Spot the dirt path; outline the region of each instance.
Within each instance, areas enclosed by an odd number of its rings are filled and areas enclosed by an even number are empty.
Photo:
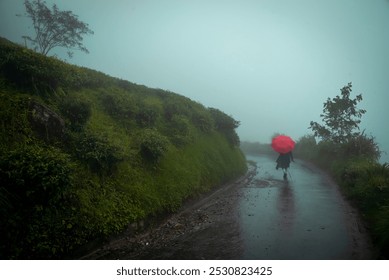
[[[135,237],[125,237],[112,241],[82,258],[85,259],[368,259],[372,256],[370,243],[365,230],[356,212],[341,196],[337,188],[326,175],[302,162],[292,167],[294,178],[287,183],[278,179],[282,175],[275,173],[273,160],[265,157],[249,158],[257,164],[250,166],[247,174],[235,182],[221,187],[200,200],[184,205],[181,211]]]

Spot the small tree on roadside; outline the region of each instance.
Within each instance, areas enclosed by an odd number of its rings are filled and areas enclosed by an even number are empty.
[[[330,141],[336,143],[346,143],[351,139],[360,135],[359,128],[360,120],[363,114],[366,113],[366,110],[357,108],[357,104],[362,100],[362,94],[357,95],[355,99],[350,99],[350,94],[352,90],[352,83],[347,83],[349,84],[341,89],[341,96],[338,95],[332,99],[328,98],[323,107],[323,114],[320,115],[324,124],[324,125],[311,121],[309,127],[313,132],[315,137],[318,137],[325,141]]]
[[[45,1],[35,0],[31,2],[27,0],[24,3],[26,10],[26,16],[31,18],[36,35],[34,39],[28,36],[23,36],[24,40],[29,42],[33,45],[35,50],[40,53],[46,55],[55,47],[63,47],[67,49],[70,58],[73,54],[72,50],[79,50],[89,54],[89,52],[82,43],[83,35],[89,34],[93,34],[93,31],[89,29],[88,24],[81,21],[70,11],[60,11],[56,5],[53,5],[51,10],[47,7]]]

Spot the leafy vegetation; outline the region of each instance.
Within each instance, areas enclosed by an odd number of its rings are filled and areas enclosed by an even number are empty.
[[[388,217],[389,201],[389,167],[387,163],[379,164],[380,151],[373,137],[367,136],[357,131],[360,119],[365,110],[356,109],[355,105],[362,99],[361,95],[352,100],[348,98],[351,90],[351,83],[342,89],[342,98],[336,97],[332,102],[328,99],[324,109],[326,129],[319,125],[310,125],[316,135],[308,135],[300,138],[295,147],[295,155],[313,162],[331,173],[337,181],[346,195],[353,201],[360,211],[370,229],[373,239],[380,250],[381,257],[385,258],[389,257],[389,221]],[[317,142],[315,136],[322,140]],[[335,108],[334,110],[328,108]]]
[[[164,155],[168,148],[169,143],[167,138],[159,133],[157,130],[147,129],[142,133],[141,139],[140,148],[142,156],[147,160],[154,162],[156,162]]]
[[[78,131],[82,130],[86,123],[90,117],[91,113],[91,107],[90,103],[78,98],[77,94],[76,96],[67,95],[61,103],[60,108],[63,116],[69,120],[68,125],[71,130]]]
[[[71,65],[57,59],[50,57],[44,58],[33,51],[25,48],[17,47],[6,39],[0,38],[0,42],[1,46],[0,51],[0,72],[4,85],[27,92],[28,94],[38,96],[44,98],[53,98],[53,95],[60,95],[63,91],[67,92],[70,90],[78,90],[88,88],[105,88],[111,85],[132,87],[131,83],[122,81],[118,79],[114,79],[97,71]]]
[[[80,68],[15,45],[4,39],[0,39],[0,217],[0,233],[3,238],[0,248],[0,257],[4,259],[71,258],[77,249],[95,240],[103,240],[126,229],[129,224],[157,215],[177,210],[184,200],[235,178],[246,171],[245,159],[238,146],[239,141],[235,132],[238,122],[222,112],[207,108],[180,95],[158,89],[152,89],[108,76],[90,69]],[[51,134],[50,121],[63,125],[60,136],[48,141],[40,133]],[[42,111],[38,117],[31,104]],[[36,122],[40,122],[38,127],[43,131],[36,131]]]
[[[314,133],[314,136],[320,138],[324,141],[330,141],[336,143],[343,143],[359,135],[359,125],[361,121],[360,119],[366,110],[356,108],[358,102],[362,101],[362,94],[357,95],[355,99],[350,99],[350,95],[352,90],[352,84],[350,83],[341,89],[341,98],[339,95],[332,99],[328,98],[323,107],[323,114],[320,115],[325,125],[322,125],[312,121],[310,123],[310,127]]]
[[[0,182],[4,199],[1,220],[1,233],[6,242],[2,242],[0,249],[3,257],[19,255],[26,258],[25,252],[29,252],[35,256],[41,258],[48,257],[63,249],[61,245],[70,229],[72,216],[67,215],[69,210],[66,206],[72,201],[71,191],[73,167],[69,157],[57,149],[50,147],[45,147],[33,144],[19,147],[10,151],[1,150],[0,161]],[[51,240],[57,240],[54,244]]]
[[[210,111],[215,123],[215,128],[219,131],[224,134],[232,146],[240,145],[240,141],[238,135],[237,135],[235,130],[239,125],[240,123],[232,118],[233,117],[228,116],[219,110],[214,108],[210,108]]]
[[[70,11],[60,11],[57,6],[54,4],[51,11],[47,6],[45,1],[37,0],[33,0],[32,2],[25,0],[24,3],[26,10],[26,16],[31,18],[36,35],[34,39],[28,36],[23,36],[24,39],[29,41],[34,47],[34,49],[42,54],[47,55],[54,47],[65,47],[68,51],[69,58],[72,54],[71,49],[78,49],[84,52],[88,53],[88,51],[81,43],[85,34],[93,34],[93,31],[89,29],[88,25],[78,19],[79,18]]]

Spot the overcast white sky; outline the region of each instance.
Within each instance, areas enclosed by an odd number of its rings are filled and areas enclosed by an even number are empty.
[[[364,99],[358,106],[367,110],[360,127],[375,137],[383,150],[389,152],[389,91],[389,1],[385,0],[224,0],[61,0],[46,0],[48,4],[56,3],[61,10],[71,10],[94,31],[94,35],[85,37],[84,43],[91,54],[75,52],[74,58],[69,62],[105,72],[110,75],[155,88],[161,88],[181,94],[210,107],[218,108],[241,122],[238,132],[242,140],[270,142],[270,137],[276,132],[286,133],[296,139],[310,132],[308,128],[310,120],[319,121],[325,99],[340,94],[340,89],[349,82],[353,83],[353,97],[361,92]],[[24,12],[23,0],[0,0],[0,36],[22,44],[21,36],[33,32],[29,20],[14,16]],[[389,161],[389,156],[384,156],[385,161]]]

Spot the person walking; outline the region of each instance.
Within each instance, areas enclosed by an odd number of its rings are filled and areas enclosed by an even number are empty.
[[[284,173],[283,178],[285,180],[287,180],[287,169],[289,168],[291,160],[292,161],[294,162],[294,160],[292,152],[291,151],[287,153],[280,153],[276,161],[277,163],[276,167],[277,171],[280,167],[282,169]]]

